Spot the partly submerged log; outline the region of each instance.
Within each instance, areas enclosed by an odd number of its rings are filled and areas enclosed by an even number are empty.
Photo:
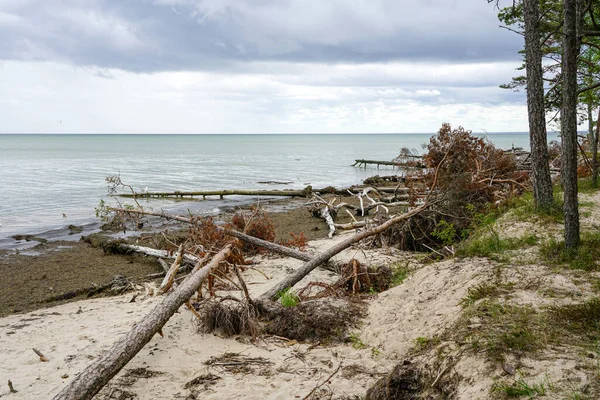
[[[190,197],[195,197],[202,196],[204,199],[207,196],[218,196],[222,199],[226,196],[234,195],[249,196],[262,196],[267,197],[272,196],[276,197],[280,196],[291,197],[310,197],[313,191],[312,186],[308,186],[302,190],[243,190],[239,189],[227,190],[188,191],[158,192],[143,192],[127,193],[117,194],[121,197],[132,198],[147,198],[154,197],[158,198],[171,197],[179,198]]]
[[[330,194],[345,196],[353,195],[352,191],[361,190],[360,188],[354,186],[347,188],[338,189],[333,187],[329,187],[318,189],[313,189],[312,186],[308,186],[302,190],[243,190],[239,189],[225,190],[195,191],[152,192],[138,192],[115,194],[118,196],[128,198],[181,198],[188,197],[192,198],[202,196],[205,200],[207,196],[219,196],[222,200],[225,196],[236,195],[243,196],[282,197],[298,197],[309,198],[313,193]],[[394,193],[410,190],[407,188],[383,187],[376,190],[382,193]]]
[[[358,166],[359,168],[364,167],[365,169],[367,165],[376,165],[378,169],[381,166],[393,166],[399,168],[426,168],[426,165],[420,161],[421,156],[409,156],[416,161],[409,161],[405,162],[397,161],[388,161],[374,160],[360,159],[356,159],[354,164],[352,166]]]
[[[113,377],[140,351],[165,324],[176,311],[191,298],[211,272],[226,258],[231,249],[231,245],[227,245],[217,254],[212,258],[211,262],[191,275],[179,286],[174,290],[141,321],[136,325],[104,354],[73,379],[62,391],[52,399],[56,400],[83,400],[92,399],[102,388]]]

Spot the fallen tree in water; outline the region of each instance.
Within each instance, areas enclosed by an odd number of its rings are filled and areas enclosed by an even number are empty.
[[[130,193],[111,193],[111,195],[127,198],[181,198],[188,197],[192,198],[202,196],[205,200],[207,196],[218,196],[222,199],[226,196],[236,195],[240,196],[279,197],[296,197],[309,198],[313,193],[326,194],[332,194],[344,196],[353,195],[347,192],[360,189],[354,186],[347,188],[341,188],[327,187],[319,189],[313,189],[310,185],[301,190],[244,190],[240,189],[218,190],[196,191],[149,192],[136,192],[132,190]],[[404,190],[403,188],[385,187],[376,189],[383,193],[393,193]],[[117,179],[109,176],[108,180]]]

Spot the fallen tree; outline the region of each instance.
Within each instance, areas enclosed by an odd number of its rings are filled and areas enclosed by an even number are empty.
[[[275,253],[276,253],[305,261],[312,259],[311,255],[288,247],[254,237],[232,229],[220,228],[225,235],[235,237],[241,240],[266,249]],[[193,223],[192,219],[176,215],[163,212],[157,212],[142,210],[114,208],[109,209],[116,212],[152,216],[159,217],[168,220],[172,220],[190,224]],[[156,257],[165,257],[162,250],[156,250]],[[142,246],[135,246],[138,248]]]
[[[211,272],[226,258],[232,247],[231,243],[216,254],[207,265],[192,273],[181,285],[176,288],[139,323],[117,342],[104,354],[73,379],[62,391],[52,399],[57,400],[83,400],[92,399],[102,388],[114,376],[149,342],[156,333],[160,332],[165,324],[176,311],[191,298]]]
[[[361,189],[357,187],[341,188],[327,187],[319,189],[313,189],[310,185],[301,190],[293,190],[289,189],[283,190],[245,190],[241,189],[219,190],[195,191],[150,192],[138,192],[132,191],[129,193],[121,193],[111,192],[110,195],[127,198],[180,198],[189,197],[191,198],[201,196],[204,198],[207,196],[218,196],[222,199],[226,196],[234,195],[245,196],[284,197],[300,197],[309,198],[313,193],[328,194],[333,194],[345,196],[352,195],[349,191]],[[383,187],[376,189],[383,193],[394,193],[402,189],[390,187]]]
[[[274,286],[260,296],[260,300],[277,300],[285,290],[292,287],[301,280],[318,266],[324,263],[337,254],[354,244],[359,242],[364,239],[383,232],[395,224],[409,219],[429,207],[432,203],[426,202],[424,204],[405,213],[392,218],[382,224],[371,229],[365,230],[340,242],[306,262],[293,273],[287,276]]]

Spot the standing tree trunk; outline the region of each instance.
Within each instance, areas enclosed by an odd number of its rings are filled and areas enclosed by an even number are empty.
[[[544,99],[541,43],[539,25],[539,0],[524,0],[525,43],[526,61],[527,89],[528,117],[529,123],[533,189],[535,207],[542,210],[550,208],[553,203],[553,192],[549,166]]]
[[[577,160],[577,100],[577,58],[578,54],[577,47],[577,0],[564,0],[564,30],[562,67],[563,83],[562,126],[562,181],[564,188],[564,211],[565,233],[565,246],[569,249],[575,249],[580,243],[578,203]]]
[[[596,122],[595,133],[594,135],[594,131],[593,120],[591,123],[591,127],[590,133],[592,134],[590,140],[591,144],[592,160],[592,186],[597,188],[598,184],[598,172],[599,167],[598,162],[598,147],[600,135],[600,108],[598,114],[598,119]]]

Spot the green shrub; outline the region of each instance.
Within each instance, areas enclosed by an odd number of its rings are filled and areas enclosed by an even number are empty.
[[[283,307],[293,307],[297,305],[300,301],[300,299],[295,292],[290,289],[292,288],[287,289],[281,293],[280,298],[280,303],[281,303]]]

